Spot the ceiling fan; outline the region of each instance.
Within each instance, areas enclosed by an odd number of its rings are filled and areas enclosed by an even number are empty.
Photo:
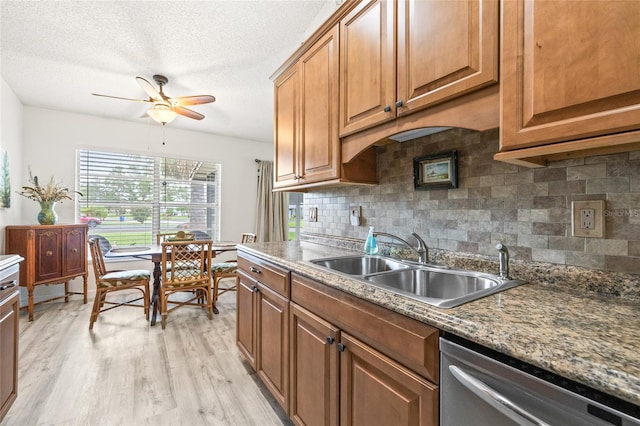
[[[145,114],[163,125],[174,120],[178,114],[193,119],[200,120],[204,118],[204,115],[184,107],[187,106],[211,103],[215,101],[215,97],[210,95],[201,95],[187,96],[172,98],[166,95],[163,90],[163,86],[168,83],[168,78],[162,75],[157,74],[152,77],[160,89],[156,89],[149,81],[142,77],[135,77],[139,84],[149,97],[149,99],[135,99],[92,93],[92,95],[131,101],[148,103],[153,105]]]

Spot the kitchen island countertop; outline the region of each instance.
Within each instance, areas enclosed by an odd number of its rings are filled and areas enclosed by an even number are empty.
[[[620,297],[601,296],[561,290],[541,283],[532,282],[450,309],[441,309],[404,297],[314,265],[308,261],[319,258],[362,253],[308,242],[272,242],[240,245],[239,249],[271,261],[290,270],[394,311],[516,358],[634,404],[640,405],[640,309],[637,302],[630,302]]]

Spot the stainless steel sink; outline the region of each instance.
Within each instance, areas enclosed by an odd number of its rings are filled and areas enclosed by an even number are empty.
[[[364,280],[371,283],[442,308],[451,308],[524,283],[525,281],[505,279],[493,275],[461,270],[435,270],[431,268],[415,268],[406,270],[380,274],[375,274],[364,276]]]
[[[313,264],[350,275],[366,275],[381,272],[402,269],[406,269],[411,266],[400,261],[381,256],[369,255],[357,255],[350,256],[310,260]]]
[[[352,256],[339,257],[310,260],[314,264],[338,272],[349,275],[372,285],[442,308],[451,308],[526,283],[525,281],[502,278],[496,275],[464,270],[454,270],[415,264],[388,258],[381,256],[356,255]]]

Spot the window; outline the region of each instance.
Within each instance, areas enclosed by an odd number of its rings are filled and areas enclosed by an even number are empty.
[[[303,207],[304,199],[302,193],[293,192],[289,194],[288,219],[288,240],[291,241],[300,239],[301,232],[304,226],[303,215]]]
[[[221,168],[219,164],[184,159],[91,150],[78,150],[79,168],[79,191],[84,194],[79,199],[79,221],[90,225],[89,233],[102,235],[114,245],[155,244],[155,235],[159,232],[184,230],[205,232],[211,239],[218,239],[220,227],[219,203]]]

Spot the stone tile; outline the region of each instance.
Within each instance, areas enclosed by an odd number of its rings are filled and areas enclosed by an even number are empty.
[[[585,252],[598,254],[620,256],[628,256],[628,240],[615,240],[607,239],[605,240],[597,238],[587,238],[585,242]]]
[[[510,254],[511,259],[525,261],[532,261],[532,248],[528,247],[524,247],[516,246],[517,247],[509,248]]]
[[[471,253],[476,254],[474,253],[478,253],[478,243],[473,242],[459,241],[457,245],[457,250],[460,252]]]
[[[488,175],[484,176],[480,175],[480,187],[485,187],[489,186],[490,187],[500,186],[505,184],[505,175]]]
[[[491,186],[491,197],[496,198],[512,198],[518,195],[518,185],[499,185],[497,186]]]
[[[563,236],[565,235],[566,225],[561,223],[550,223],[532,222],[532,235],[546,235]]]
[[[629,256],[631,256],[640,257],[640,241],[629,241],[629,248],[628,246]]]
[[[550,236],[542,235],[534,235],[518,234],[518,238],[517,243],[520,246],[529,247],[539,249],[547,249],[549,245],[548,241]]]
[[[536,208],[542,209],[557,208],[561,208],[566,207],[566,196],[538,196],[534,198],[533,203]]]
[[[567,170],[564,168],[540,168],[534,170],[533,179],[534,183],[540,182],[567,181]]]
[[[613,256],[605,255],[605,269],[611,271],[627,273],[632,273],[636,274],[640,273],[640,257],[622,256]]]
[[[635,150],[637,151],[632,151],[628,153],[629,155],[629,160],[631,161],[640,160],[640,150]]]
[[[567,167],[567,180],[571,181],[580,180],[584,180],[598,178],[603,178],[607,177],[607,167],[606,163],[601,163],[599,164],[595,164],[572,167]]]
[[[549,236],[548,243],[550,249],[560,250],[564,250],[584,253],[585,243],[585,238],[581,237]]]
[[[532,224],[529,222],[504,222],[504,232],[508,233],[512,233],[520,235],[532,235]]]
[[[628,176],[626,177],[618,177],[598,179],[588,179],[586,182],[586,193],[589,194],[616,193],[621,192],[628,192],[630,187],[630,180]]]
[[[613,154],[597,156],[587,157],[585,159],[585,164],[611,163],[622,162],[628,161],[629,157],[629,153],[620,153],[618,154]]]
[[[491,232],[485,231],[479,231],[469,230],[468,233],[468,239],[470,242],[483,243],[487,243],[491,242]],[[640,252],[640,244],[638,244],[638,248]]]
[[[595,269],[603,269],[605,266],[605,256],[598,254],[588,254],[583,252],[577,251],[566,251],[566,264],[571,265]]]
[[[491,242],[494,246],[499,243],[501,243],[507,246],[513,246],[517,245],[518,241],[518,237],[516,234],[500,233],[491,233]]]
[[[607,169],[606,177],[629,176],[640,176],[640,161],[628,161],[630,162],[618,163],[611,163],[606,165],[606,171]]]
[[[469,188],[468,193],[468,198],[473,199],[482,199],[491,198],[492,188],[488,187],[480,187],[478,188]]]
[[[544,249],[532,248],[532,259],[533,261],[554,263],[559,264],[566,264],[566,252],[561,250],[556,250]]]
[[[516,209],[498,209],[496,210],[491,210],[491,216],[490,220],[495,221],[519,221],[518,215],[520,210]]]

